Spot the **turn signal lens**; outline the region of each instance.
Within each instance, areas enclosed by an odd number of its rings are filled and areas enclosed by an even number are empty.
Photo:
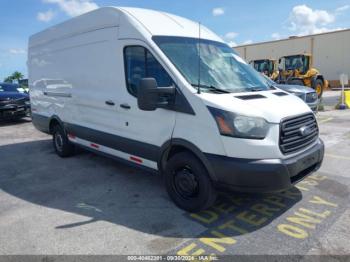
[[[225,122],[225,119],[221,116],[216,116],[216,121],[218,126],[220,130],[221,135],[222,134],[230,135],[234,132],[233,131],[229,124]]]

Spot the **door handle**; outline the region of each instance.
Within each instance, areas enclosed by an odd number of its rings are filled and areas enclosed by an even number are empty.
[[[122,103],[124,104],[120,104],[120,107],[126,109],[131,109],[130,105],[126,103]]]
[[[106,100],[108,101],[105,101],[105,105],[106,104],[110,106],[114,106],[116,104],[112,101],[110,100]]]

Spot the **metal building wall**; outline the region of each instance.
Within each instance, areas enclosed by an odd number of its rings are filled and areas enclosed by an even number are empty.
[[[247,61],[258,59],[268,58],[277,59],[282,56],[303,53],[309,53],[313,55],[313,65],[331,82],[331,86],[335,86],[339,85],[339,75],[342,73],[347,73],[350,77],[350,29],[338,31],[314,35],[292,38],[248,45],[235,47],[234,49]]]

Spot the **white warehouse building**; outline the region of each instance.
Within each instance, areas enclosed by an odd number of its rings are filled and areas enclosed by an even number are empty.
[[[339,78],[340,74],[345,73],[350,77],[350,29],[346,29],[344,30],[335,31],[324,33],[304,36],[265,42],[251,44],[238,46],[233,48],[240,54],[240,56],[248,62],[252,60],[263,59],[274,59],[278,60],[282,56],[298,54],[311,54],[313,58],[313,67],[319,70],[330,83],[331,88],[339,86]]]

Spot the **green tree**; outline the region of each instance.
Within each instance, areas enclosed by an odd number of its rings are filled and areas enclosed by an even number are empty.
[[[24,76],[21,72],[15,71],[11,76],[11,77],[13,80],[17,80],[18,83],[19,81],[20,80],[24,78]]]
[[[13,82],[13,80],[12,76],[9,76],[5,78],[4,81],[4,82],[11,83]]]

